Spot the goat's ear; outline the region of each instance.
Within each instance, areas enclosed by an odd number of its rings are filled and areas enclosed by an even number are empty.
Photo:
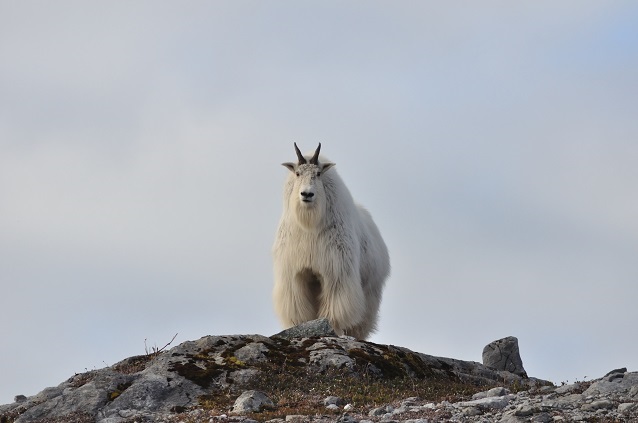
[[[332,163],[328,162],[326,163],[322,163],[321,166],[321,171],[324,172],[325,172],[335,165],[335,163]]]
[[[282,163],[282,165],[289,169],[291,172],[295,172],[295,164],[291,162],[285,162],[287,163]]]

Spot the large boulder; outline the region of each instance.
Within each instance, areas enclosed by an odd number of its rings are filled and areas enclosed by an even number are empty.
[[[496,370],[509,372],[526,378],[527,374],[523,366],[522,360],[520,355],[517,337],[510,336],[492,342],[484,347],[482,355],[483,364],[487,367]]]
[[[326,327],[320,323],[319,328],[307,331],[307,327],[270,337],[258,335],[208,336],[195,341],[187,341],[169,350],[127,359],[107,368],[76,375],[54,388],[48,388],[36,395],[8,405],[0,406],[0,418],[18,423],[67,421],[72,415],[77,422],[120,423],[131,421],[170,421],[167,415],[184,412],[203,405],[220,410],[231,410],[234,404],[230,400],[249,390],[262,391],[269,395],[277,394],[291,385],[301,384],[303,390],[314,381],[320,384],[356,384],[385,386],[391,380],[410,381],[404,384],[412,388],[418,383],[430,386],[449,386],[451,391],[457,392],[457,387],[493,386],[498,382],[526,387],[545,382],[534,379],[525,379],[515,374],[491,369],[478,363],[425,355],[405,348],[356,340],[349,337],[321,336]],[[260,407],[272,407],[269,402],[254,395],[246,402],[261,403]],[[241,413],[242,405],[237,403],[234,410]]]

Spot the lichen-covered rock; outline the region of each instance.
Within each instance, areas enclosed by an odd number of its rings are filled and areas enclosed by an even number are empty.
[[[526,379],[511,373],[493,370],[478,363],[431,356],[414,352],[405,348],[360,341],[347,337],[319,336],[315,330],[310,337],[267,337],[259,335],[207,336],[195,341],[187,341],[167,351],[143,356],[132,357],[107,368],[76,375],[56,387],[46,389],[37,395],[0,407],[0,419],[24,423],[81,415],[90,421],[101,423],[116,423],[133,419],[143,421],[164,421],[166,415],[186,412],[206,404],[228,412],[232,406],[229,399],[248,390],[267,390],[273,388],[272,381],[276,384],[295,383],[322,374],[329,383],[336,384],[335,380],[362,381],[366,384],[375,381],[410,380],[409,386],[418,381],[455,384],[459,386],[489,386],[514,383],[521,387],[533,388],[548,383],[532,378]],[[412,406],[408,403],[398,406],[397,410],[409,412]]]
[[[263,361],[267,359],[266,355],[269,350],[267,346],[260,342],[252,342],[234,352],[234,355],[239,361],[247,363],[253,363]]]
[[[106,407],[130,386],[134,377],[130,375],[120,374],[109,369],[101,371],[93,371],[90,380],[83,381],[81,377],[76,376],[63,383],[55,388],[50,388],[31,398],[24,400],[18,404],[26,409],[19,417],[18,422],[26,422],[41,419],[51,419],[79,413],[90,415],[97,415],[100,410]]]
[[[274,337],[288,339],[300,338],[323,337],[332,337],[337,336],[328,319],[322,318],[306,322],[285,330],[272,336]]]

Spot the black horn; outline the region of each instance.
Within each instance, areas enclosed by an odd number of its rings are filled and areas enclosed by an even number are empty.
[[[295,149],[298,159],[298,164],[306,164],[307,162],[305,158],[300,151],[297,146],[295,142],[294,144]]]
[[[320,142],[313,156],[310,160],[310,164],[318,165],[318,161],[319,153],[321,148],[321,144]]]

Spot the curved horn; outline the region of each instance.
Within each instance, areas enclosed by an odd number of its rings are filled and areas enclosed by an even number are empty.
[[[318,165],[318,161],[319,153],[321,148],[321,144],[320,142],[313,156],[310,160],[310,164]]]
[[[298,148],[295,142],[294,144],[295,149],[298,159],[298,164],[306,164],[307,162],[307,161]]]

